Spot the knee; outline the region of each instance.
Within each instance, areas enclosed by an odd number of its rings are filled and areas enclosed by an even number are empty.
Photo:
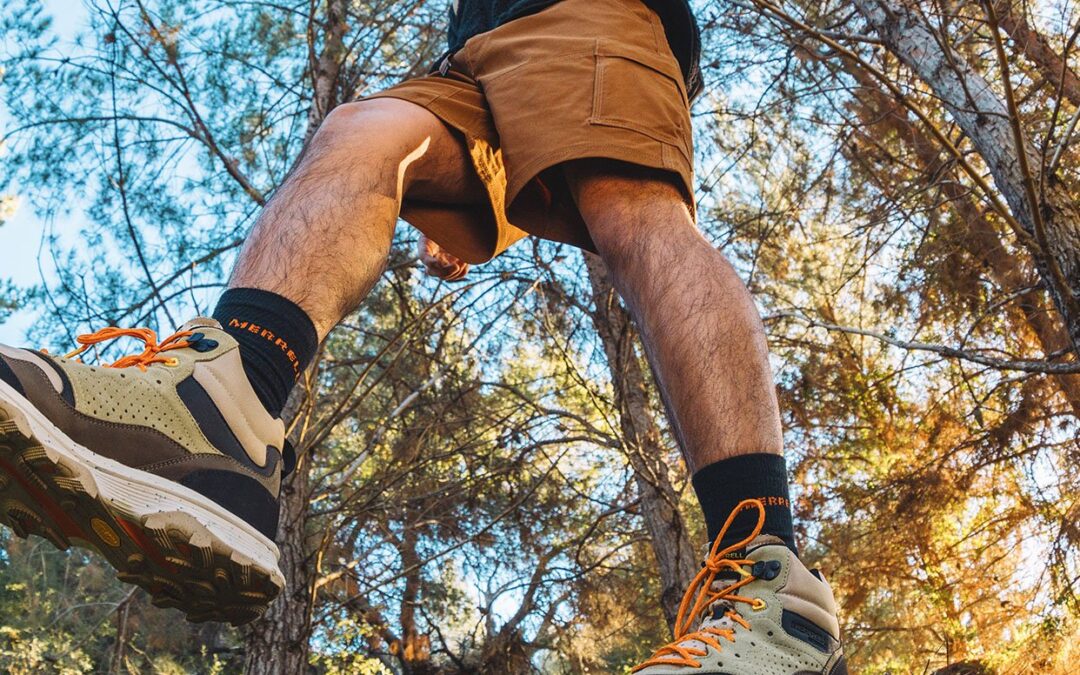
[[[342,151],[357,155],[399,160],[414,150],[422,142],[424,117],[420,114],[428,112],[410,103],[394,99],[374,99],[347,103],[337,106],[325,117],[311,143],[323,150]]]

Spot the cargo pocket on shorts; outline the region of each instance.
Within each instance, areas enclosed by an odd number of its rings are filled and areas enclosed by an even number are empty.
[[[589,120],[591,124],[629,129],[680,149],[689,161],[692,157],[689,145],[691,137],[688,100],[677,64],[671,56],[671,63],[661,54],[607,44],[605,40],[599,40],[597,45],[593,109]]]

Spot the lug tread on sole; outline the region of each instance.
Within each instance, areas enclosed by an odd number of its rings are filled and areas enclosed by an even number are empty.
[[[49,457],[50,453],[31,436],[27,436],[13,418],[0,405],[0,525],[7,526],[19,537],[41,536],[63,551],[75,544],[90,547],[102,554],[116,568],[118,580],[146,589],[154,606],[178,609],[186,614],[187,620],[198,623],[211,621],[241,625],[258,619],[281,590],[271,577],[245,560],[235,560],[232,552],[218,543],[208,530],[189,517],[174,519],[187,527],[150,527],[148,521],[160,526],[163,513],[132,520],[99,498],[94,478]],[[37,503],[31,493],[34,489],[51,501],[80,532],[65,532],[46,506]]]

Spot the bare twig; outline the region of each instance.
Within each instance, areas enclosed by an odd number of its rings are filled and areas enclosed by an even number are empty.
[[[766,323],[787,319],[798,321],[810,327],[816,327],[831,331],[868,337],[902,349],[935,353],[946,358],[963,360],[999,370],[1046,374],[1080,374],[1080,362],[1063,362],[1055,363],[1033,360],[1007,360],[988,357],[972,351],[958,349],[951,347],[915,341],[905,341],[879,332],[826,322],[793,312],[779,312],[763,318]]]

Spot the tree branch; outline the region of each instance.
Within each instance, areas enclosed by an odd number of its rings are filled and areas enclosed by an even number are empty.
[[[1058,375],[1080,373],[1080,362],[1051,363],[1046,361],[1024,360],[1005,360],[988,357],[971,351],[922,342],[901,340],[882,333],[859,328],[834,324],[809,317],[793,312],[779,312],[763,318],[766,323],[787,319],[798,321],[810,327],[823,328],[829,331],[865,336],[905,350],[931,352],[949,359],[959,359],[999,370]]]

